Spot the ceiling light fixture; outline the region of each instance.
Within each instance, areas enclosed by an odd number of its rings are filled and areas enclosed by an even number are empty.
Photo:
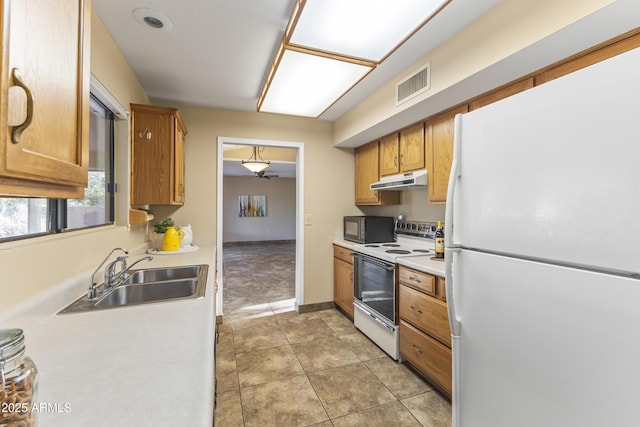
[[[132,14],[135,20],[146,27],[156,30],[165,31],[171,31],[173,28],[173,23],[169,17],[161,13],[145,7],[141,7],[133,10]]]
[[[270,161],[266,161],[262,159],[257,149],[259,147],[253,146],[253,152],[251,156],[248,160],[242,160],[241,164],[252,172],[257,173],[262,171],[270,166]]]
[[[257,111],[312,117],[318,117],[361,80],[448,4],[452,0],[296,0],[294,9],[257,103]]]

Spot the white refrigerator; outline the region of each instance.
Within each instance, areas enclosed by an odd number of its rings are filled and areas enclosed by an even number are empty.
[[[445,222],[447,295],[453,342],[453,423],[455,427],[640,426],[640,49],[636,49],[456,118],[453,166],[449,183]]]

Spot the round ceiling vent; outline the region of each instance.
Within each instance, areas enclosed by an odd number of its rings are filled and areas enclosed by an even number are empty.
[[[136,21],[145,26],[152,29],[156,30],[167,31],[171,31],[173,27],[173,24],[170,18],[165,15],[161,13],[148,8],[137,8],[133,10],[132,14]]]

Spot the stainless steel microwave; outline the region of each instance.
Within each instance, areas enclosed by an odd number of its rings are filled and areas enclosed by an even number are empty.
[[[394,217],[372,216],[345,216],[343,223],[343,235],[344,239],[350,241],[358,243],[369,243],[394,242]]]

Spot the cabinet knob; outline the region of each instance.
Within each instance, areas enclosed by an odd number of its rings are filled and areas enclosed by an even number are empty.
[[[412,344],[412,346],[413,350],[417,352],[417,353],[421,353],[422,355],[423,351],[423,350],[415,345],[416,344]]]

